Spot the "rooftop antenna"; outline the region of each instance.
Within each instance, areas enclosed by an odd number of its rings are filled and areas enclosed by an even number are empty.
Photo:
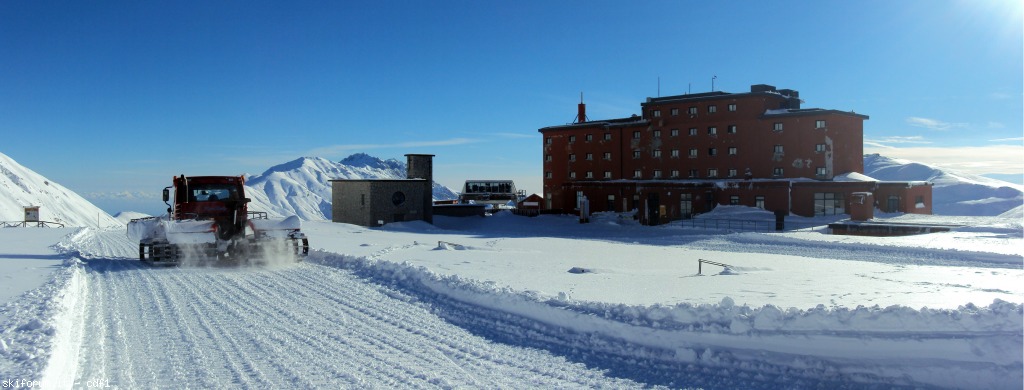
[[[716,78],[717,80],[717,75],[713,75],[711,82],[712,87],[711,90],[713,93],[715,90],[714,83]]]
[[[582,123],[587,121],[585,106],[583,99],[583,93],[581,90],[580,97],[580,102],[578,105],[578,112],[575,123]]]

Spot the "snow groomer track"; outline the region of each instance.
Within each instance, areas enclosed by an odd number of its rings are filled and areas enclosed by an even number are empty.
[[[630,317],[634,308],[617,305],[570,306],[538,301],[519,293],[488,290],[471,281],[440,277],[410,266],[324,252],[312,252],[307,262],[277,267],[215,268],[151,267],[130,258],[134,246],[108,235],[84,232],[62,245],[77,260],[66,274],[63,309],[56,317],[51,356],[41,380],[56,387],[192,388],[628,388],[652,386],[722,388],[860,388],[943,387],[974,379],[1011,389],[1020,378],[1019,305],[976,309],[990,312],[992,331],[938,330],[949,312],[907,314],[868,312],[865,316],[933,324],[927,331],[872,331],[856,311],[807,313],[804,323],[769,331],[752,329],[782,322],[788,314],[769,307],[738,314],[732,305],[678,307],[658,320],[651,310],[644,318]],[[847,316],[849,329],[816,330],[814,322],[833,324],[829,316]],[[689,309],[690,323],[673,323],[668,317],[682,318]]]

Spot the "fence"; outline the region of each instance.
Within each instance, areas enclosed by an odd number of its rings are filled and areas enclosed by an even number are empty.
[[[21,227],[57,227],[62,228],[66,226],[63,223],[46,221],[35,221],[31,222],[23,221],[0,221],[0,227],[4,228]]]
[[[684,227],[735,231],[766,232],[776,231],[775,220],[758,220],[724,219],[700,218],[698,219],[683,219],[680,225]],[[816,222],[803,222],[785,221],[783,231],[792,231],[805,230],[812,231],[827,230],[827,224]]]
[[[719,266],[723,268],[724,269],[730,269],[733,267],[730,265],[718,262],[710,261],[711,260],[698,259],[698,275],[702,275],[702,265],[706,263],[709,264]]]

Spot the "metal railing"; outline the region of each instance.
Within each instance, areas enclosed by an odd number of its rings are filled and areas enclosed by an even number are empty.
[[[775,221],[773,220],[752,220],[730,219],[694,218],[681,220],[681,226],[686,227],[720,230],[755,232],[770,232],[777,231]],[[800,222],[785,220],[782,231],[818,230],[814,228],[827,229],[827,223],[815,222]]]
[[[698,275],[702,275],[702,265],[705,263],[722,267],[724,269],[730,269],[733,267],[730,265],[718,262],[710,261],[711,260],[698,259]]]
[[[34,221],[30,222],[26,221],[0,221],[0,227],[4,228],[23,227],[55,227],[62,228],[66,226],[63,223],[47,221]]]

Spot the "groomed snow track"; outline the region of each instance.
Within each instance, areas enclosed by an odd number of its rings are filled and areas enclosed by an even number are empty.
[[[523,387],[553,388],[568,387],[637,386],[629,381],[606,377],[600,372],[538,350],[520,348],[491,342],[457,327],[430,313],[430,306],[402,293],[361,280],[345,270],[306,263],[277,269],[241,269],[151,268],[134,261],[114,259],[91,259],[86,262],[88,294],[81,324],[85,327],[74,384],[88,384],[90,380],[125,388],[384,388]]]
[[[56,327],[46,369],[28,375],[54,387],[104,385],[121,388],[625,388],[657,386],[720,388],[950,388],[975,381],[1003,389],[1020,384],[1020,305],[993,305],[997,317],[1009,317],[1007,330],[929,332],[844,330],[729,331],[729,327],[743,326],[736,319],[700,318],[689,325],[654,324],[650,318],[629,317],[634,309],[620,305],[575,307],[514,292],[477,288],[478,282],[434,275],[420,268],[314,251],[305,263],[270,268],[154,268],[131,259],[134,247],[107,234],[84,231],[62,245],[73,260],[63,274],[61,308],[51,321]],[[765,309],[750,313],[751,321],[784,314]],[[920,313],[926,322],[948,317],[947,313]],[[857,312],[844,313],[857,321]]]

